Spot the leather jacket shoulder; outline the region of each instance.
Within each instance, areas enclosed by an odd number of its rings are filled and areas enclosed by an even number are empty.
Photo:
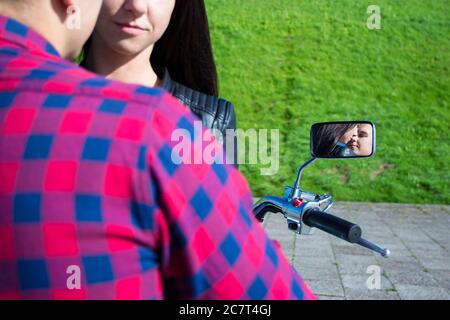
[[[202,93],[189,88],[172,80],[167,70],[165,70],[165,73],[162,87],[185,105],[189,107],[193,113],[197,115],[201,119],[204,126],[209,129],[219,129],[224,135],[226,129],[236,129],[236,123],[234,107],[229,101]]]
[[[223,140],[221,141],[226,151],[226,130],[229,129],[236,130],[236,116],[233,104],[227,100],[208,95],[189,88],[171,79],[167,69],[166,68],[164,76],[162,87],[190,109],[202,122],[203,126],[208,129],[212,130],[213,134],[217,130],[221,132]],[[234,137],[234,151],[232,157],[236,166],[237,160],[237,144],[236,137]],[[227,155],[228,159],[231,155]]]

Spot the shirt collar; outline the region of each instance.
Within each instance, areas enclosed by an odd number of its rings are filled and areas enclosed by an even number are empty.
[[[60,57],[60,55],[53,45],[49,42],[41,35],[24,24],[14,19],[0,14],[0,39],[8,41],[27,49],[31,51],[35,51],[48,54],[48,55]]]

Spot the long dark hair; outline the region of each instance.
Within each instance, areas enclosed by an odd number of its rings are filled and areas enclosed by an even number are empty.
[[[314,143],[313,153],[317,156],[339,156],[339,148],[337,145],[338,139],[347,132],[357,126],[357,123],[345,124],[340,124],[320,124],[313,126],[312,131],[312,135]]]
[[[176,0],[174,9],[170,23],[166,31],[162,37],[155,45],[151,58],[151,62],[154,69],[161,79],[164,68],[167,68],[172,79],[192,89],[214,96],[218,96],[218,86],[216,66],[214,61],[210,37],[208,20],[204,0]]]
[[[172,79],[177,82],[194,90],[213,96],[218,96],[218,85],[217,72],[212,50],[207,14],[204,0],[176,0],[174,10],[168,28],[159,41],[156,42],[150,59],[151,64],[158,77],[162,79],[164,76],[165,69],[167,69]],[[88,56],[91,40],[90,38],[83,48],[83,55],[84,59]],[[80,64],[85,66],[85,59]]]

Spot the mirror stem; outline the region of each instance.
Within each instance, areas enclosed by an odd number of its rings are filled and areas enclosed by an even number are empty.
[[[291,197],[293,198],[297,198],[299,197],[300,189],[300,183],[303,171],[307,167],[317,160],[317,158],[313,157],[312,158],[303,164],[300,168],[297,174],[296,180],[294,186],[293,193]]]

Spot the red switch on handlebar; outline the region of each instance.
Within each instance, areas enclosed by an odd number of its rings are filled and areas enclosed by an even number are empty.
[[[292,205],[297,208],[301,206],[303,204],[304,200],[302,199],[295,199],[294,201],[293,199]]]

